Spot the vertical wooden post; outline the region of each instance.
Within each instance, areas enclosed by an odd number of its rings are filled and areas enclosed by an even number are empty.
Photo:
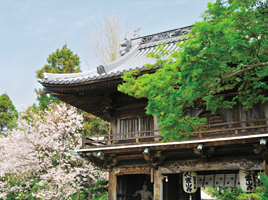
[[[268,175],[268,166],[265,160],[263,162],[263,168],[266,175]]]
[[[88,178],[89,190],[91,187],[91,178],[89,176]],[[90,200],[92,197],[92,193],[93,192],[89,191],[88,196],[88,200]]]
[[[155,169],[151,168],[151,175],[150,173],[151,179],[151,183],[155,182],[154,181],[154,170]]]
[[[115,173],[115,169],[112,169],[109,173],[109,181],[108,196],[108,200],[116,200],[116,193],[117,179]]]
[[[136,139],[136,143],[139,143],[139,133],[136,133],[135,135]]]
[[[158,119],[158,117],[154,116],[153,119],[153,128],[154,126],[153,130],[159,130],[159,126],[157,121]],[[161,139],[159,137],[155,137],[154,139],[155,141],[159,141]],[[152,133],[154,134],[152,135],[159,135],[159,132],[157,131]]]
[[[115,119],[112,119],[110,124],[110,128],[109,132],[110,135],[108,137],[109,141],[108,140],[108,145],[113,145],[113,142],[110,140],[113,139],[113,136],[110,136],[112,134],[118,133],[117,132],[117,130],[116,132],[117,128],[116,124],[117,126],[116,122],[117,123]]]
[[[85,147],[86,137],[86,130],[83,130],[82,143],[82,149],[86,148]]]
[[[154,200],[163,200],[163,185],[161,171],[161,167],[157,167],[159,168],[156,170],[154,170]]]

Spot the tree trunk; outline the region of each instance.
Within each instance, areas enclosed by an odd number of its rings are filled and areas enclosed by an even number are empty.
[[[79,188],[77,196],[77,200],[81,199],[80,198],[80,190]]]
[[[89,176],[88,178],[89,190],[91,187],[91,178]],[[93,192],[89,191],[88,196],[88,200],[90,200],[92,197],[92,193]]]

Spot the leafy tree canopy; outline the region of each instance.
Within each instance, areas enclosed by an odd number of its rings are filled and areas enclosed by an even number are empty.
[[[42,78],[42,74],[46,72],[49,73],[74,73],[81,72],[80,65],[79,67],[80,62],[79,58],[76,53],[75,55],[70,49],[67,48],[67,44],[65,44],[61,50],[57,49],[56,52],[51,53],[47,59],[47,63],[42,69],[37,71],[36,73],[36,77],[38,78]]]
[[[59,104],[63,101],[61,101],[52,95],[47,95],[44,91],[43,89],[35,89],[35,91],[37,95],[38,105],[41,110],[45,110],[51,102]]]
[[[3,94],[1,95],[0,96],[0,134],[4,134],[5,133],[9,130],[14,129],[12,128],[16,127],[18,117],[18,113],[15,107],[7,94]]]
[[[69,49],[68,50],[65,44],[61,50],[57,49],[57,50],[48,56],[47,60],[48,64],[45,65],[42,69],[37,71],[36,77],[42,78],[42,74],[46,72],[49,73],[76,73],[81,72],[79,65],[80,64],[79,57],[75,54]],[[80,111],[78,112],[84,116],[83,128],[86,130],[86,135],[98,135],[107,134],[109,130],[109,123],[108,123],[97,117],[85,112]],[[38,105],[31,106],[29,110],[36,112],[39,112],[40,108],[43,112],[46,108],[47,110],[50,103],[60,104],[62,102],[52,95],[47,95],[43,89],[34,89],[37,95]],[[27,115],[28,109],[24,118],[31,118],[31,116]]]
[[[192,130],[197,130],[201,125],[205,123],[205,119],[201,119],[184,115],[185,109],[200,105],[213,112],[220,108],[231,108],[240,101],[245,109],[249,109],[254,103],[267,101],[268,97],[264,93],[268,88],[268,44],[267,40],[268,36],[268,5],[267,1],[251,0],[246,1],[236,0],[231,0],[225,1],[217,0],[216,3],[208,3],[207,8],[203,15],[203,21],[195,23],[191,31],[178,44],[179,50],[175,52],[164,51],[163,46],[159,46],[158,50],[147,55],[158,59],[154,65],[148,65],[147,69],[155,69],[154,73],[141,75],[137,70],[124,74],[123,78],[124,84],[119,87],[119,90],[137,98],[144,97],[148,99],[147,114],[151,114],[159,117],[159,122],[161,133],[164,137],[164,141],[176,140],[178,141],[186,139],[191,133]],[[170,58],[166,60],[161,59],[162,55],[170,54]],[[232,97],[227,99],[221,94],[232,93]]]
[[[109,123],[100,118],[88,113],[84,112],[83,113],[84,120],[83,123],[83,127],[85,131],[86,129],[86,135],[90,136],[95,135],[107,135],[109,132]]]
[[[62,48],[61,50],[57,48],[57,50],[48,56],[47,60],[47,64],[43,66],[43,68],[42,69],[37,71],[36,73],[36,77],[38,78],[42,78],[42,74],[45,73],[76,73],[81,72],[80,65],[79,67],[80,61],[80,59],[77,54],[73,54],[73,52],[68,48],[66,43]],[[61,101],[56,98],[52,95],[47,96],[45,92],[41,89],[35,89],[35,91],[37,95],[37,99],[39,103],[39,108],[43,110],[47,108],[50,102],[60,103]]]

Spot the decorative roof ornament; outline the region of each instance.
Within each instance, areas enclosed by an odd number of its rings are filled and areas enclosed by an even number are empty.
[[[106,73],[106,71],[103,65],[99,65],[98,67],[97,65],[97,73],[100,74]]]
[[[121,47],[119,51],[120,55],[123,56],[128,52],[129,52],[129,51],[131,48],[131,41],[126,38],[125,39],[125,40],[120,43]]]
[[[192,27],[187,27],[185,28],[181,28],[164,32],[147,36],[142,38],[141,40],[141,44],[145,44],[162,40],[167,39],[178,37],[183,35],[187,35],[188,34]]]
[[[123,72],[128,71],[132,71],[133,69],[137,69],[141,71],[146,70],[144,66],[146,64],[153,64],[155,61],[152,59],[147,59],[144,55],[144,49],[148,49],[150,51],[154,51],[158,44],[167,43],[169,49],[176,49],[176,43],[181,40],[181,35],[184,35],[190,31],[193,26],[192,26],[183,27],[163,32],[145,36],[136,38],[129,39],[125,39],[121,42],[122,48],[120,49],[120,53],[123,57],[111,63],[106,64],[98,66],[96,70],[92,70],[87,72],[66,74],[61,74],[43,73],[43,78],[38,80],[43,86],[48,87],[58,85],[62,86],[74,84],[82,84],[86,82],[95,81],[100,81],[107,78],[121,76]],[[167,39],[161,39],[165,37]],[[155,38],[152,40],[153,36]],[[57,90],[52,90],[55,92]],[[76,91],[75,89],[71,91]],[[155,40],[155,42],[151,41]]]
[[[134,33],[133,34],[134,38],[136,38],[140,37],[139,32],[140,29],[141,31],[141,28],[136,28],[135,30],[134,28]]]

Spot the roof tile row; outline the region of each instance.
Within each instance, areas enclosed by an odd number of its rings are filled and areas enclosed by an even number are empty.
[[[139,40],[135,40],[136,43],[129,52],[122,57],[118,60],[108,64],[102,65],[104,70],[100,75],[96,70],[92,70],[92,71],[74,74],[53,74],[45,73],[43,74],[44,78],[37,80],[42,84],[47,84],[45,85],[54,84],[64,85],[84,83],[96,80],[100,80],[112,77],[120,76],[127,72],[135,70],[141,71],[145,70],[145,64],[154,64],[156,60],[155,58],[150,58],[145,56],[150,52],[155,51],[158,45],[158,44],[162,44],[166,43],[167,44],[164,48],[169,51],[174,51],[178,50],[176,43],[181,40],[182,36],[180,35],[175,37],[163,39],[159,41],[155,41],[150,43],[147,43],[140,45],[141,37]],[[170,57],[166,55],[161,58],[163,59],[167,59]]]

